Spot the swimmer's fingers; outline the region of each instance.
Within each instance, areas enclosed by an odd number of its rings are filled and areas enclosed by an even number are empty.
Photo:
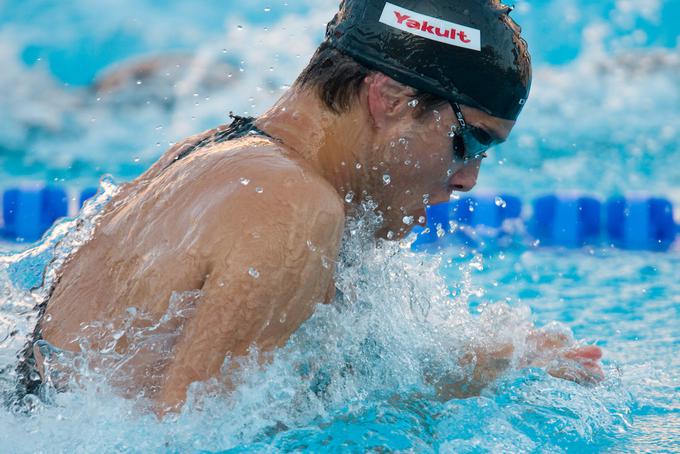
[[[579,361],[567,360],[555,362],[546,369],[551,376],[575,382],[582,385],[595,385],[604,380],[604,372],[597,362],[590,360]]]
[[[571,349],[564,354],[564,357],[570,359],[578,361],[584,359],[595,361],[599,361],[602,357],[602,351],[599,347],[595,346],[584,346]]]
[[[605,379],[605,375],[603,370],[599,364],[595,362],[591,362],[593,363],[589,363],[583,364],[590,374],[590,378],[593,380],[594,384],[601,382]]]
[[[568,336],[562,333],[551,332],[541,329],[537,329],[530,332],[527,338],[527,342],[535,351],[540,352],[562,349],[572,344],[573,340]]]

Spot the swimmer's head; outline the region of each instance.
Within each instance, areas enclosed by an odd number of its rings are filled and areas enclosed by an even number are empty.
[[[382,0],[343,0],[338,13],[328,25],[325,42],[367,68],[381,72],[395,80],[423,92],[440,97],[450,102],[458,103],[479,109],[494,117],[515,121],[527,100],[531,83],[531,63],[526,43],[520,35],[521,29],[509,16],[511,9],[496,0],[463,0],[449,1],[393,0],[393,3]]]
[[[510,9],[493,0],[473,0],[441,1],[391,0],[395,3],[371,0],[344,0],[337,15],[329,25],[326,38],[295,83],[295,90],[314,91],[324,107],[337,116],[348,114],[352,125],[357,121],[366,121],[369,137],[358,134],[367,146],[351,148],[358,169],[372,169],[364,181],[349,186],[354,193],[365,193],[378,202],[385,219],[385,230],[402,235],[422,217],[424,206],[447,201],[452,191],[468,191],[475,186],[485,149],[506,139],[511,131],[528,95],[531,79],[530,58],[518,26],[507,16]]]
[[[451,125],[454,156],[459,160],[469,160],[483,156],[487,150],[505,139],[526,102],[531,84],[531,62],[526,43],[520,35],[520,28],[509,16],[511,9],[494,0],[459,0],[455,2],[400,0],[399,6],[383,0],[343,0],[338,13],[328,25],[326,38],[296,82],[296,88],[313,88],[330,111],[340,114],[351,109],[369,75],[379,72],[412,90],[416,114],[436,110],[453,110],[456,120]]]

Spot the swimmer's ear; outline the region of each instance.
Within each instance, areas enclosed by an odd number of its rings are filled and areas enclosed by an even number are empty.
[[[366,78],[368,108],[373,121],[374,126],[379,129],[383,129],[391,122],[399,119],[412,110],[408,108],[408,102],[413,98],[413,90],[406,86],[395,81],[382,73],[374,73]]]

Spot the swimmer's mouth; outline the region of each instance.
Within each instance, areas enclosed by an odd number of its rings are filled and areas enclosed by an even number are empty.
[[[469,190],[466,190],[464,186],[460,185],[450,185],[449,184],[448,189],[449,194],[452,194],[454,192],[469,192]]]

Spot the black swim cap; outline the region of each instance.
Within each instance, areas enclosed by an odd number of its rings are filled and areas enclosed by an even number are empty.
[[[494,0],[394,0],[390,2],[377,0],[343,0],[338,13],[327,27],[326,42],[367,67],[381,72],[401,83],[448,100],[475,107],[499,118],[516,120],[527,99],[531,83],[531,62],[526,43],[520,36],[521,29],[508,15],[512,9]]]

